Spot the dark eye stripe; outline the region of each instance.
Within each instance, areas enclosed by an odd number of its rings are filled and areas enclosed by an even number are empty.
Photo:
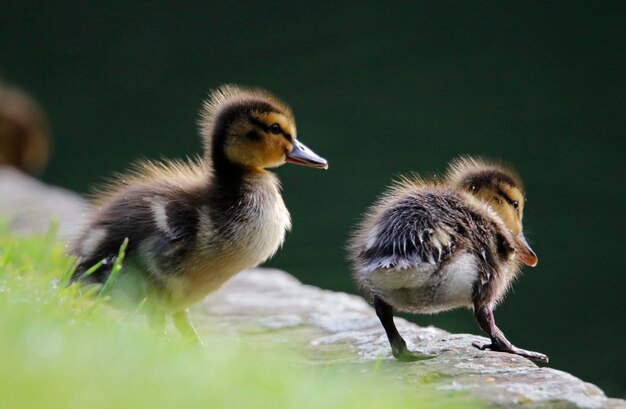
[[[261,140],[261,137],[258,132],[254,131],[249,131],[246,136],[251,140],[257,141]]]
[[[267,132],[269,127],[263,122],[253,117],[250,117],[250,122],[262,129],[263,130]]]
[[[503,190],[498,189],[497,194],[513,207],[517,210],[519,209],[519,202],[512,199],[502,191]]]
[[[249,119],[251,123],[252,123],[260,128],[265,131],[268,132],[270,127],[268,125],[254,117],[250,117]],[[287,133],[281,128],[280,131],[280,135],[281,133],[283,137],[290,142],[293,142],[293,136]]]
[[[278,134],[283,133],[281,128],[279,124],[275,123],[268,127],[270,133],[274,134]]]

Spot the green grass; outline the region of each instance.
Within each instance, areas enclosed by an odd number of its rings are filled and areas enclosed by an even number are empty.
[[[305,360],[295,352],[247,342],[244,336],[235,339],[216,336],[206,340],[206,348],[191,347],[174,336],[168,337],[152,333],[141,318],[112,309],[95,291],[85,295],[76,285],[66,287],[63,283],[72,267],[72,260],[64,256],[65,250],[54,238],[53,232],[44,237],[15,238],[0,227],[0,408],[206,408],[437,408],[477,407],[463,396],[438,393],[427,387],[418,389],[398,384],[376,375],[374,362],[370,370],[347,373],[331,366],[321,367],[302,364]]]

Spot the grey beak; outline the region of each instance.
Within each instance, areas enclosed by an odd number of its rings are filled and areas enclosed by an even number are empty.
[[[328,162],[323,158],[318,155],[306,146],[297,140],[294,140],[293,144],[293,148],[291,152],[286,155],[286,162],[311,167],[323,169],[328,169]]]

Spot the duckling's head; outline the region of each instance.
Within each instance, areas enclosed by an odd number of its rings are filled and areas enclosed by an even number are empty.
[[[201,114],[200,128],[205,148],[205,159],[217,167],[226,163],[245,169],[259,171],[266,168],[279,166],[287,162],[311,167],[327,169],[328,165],[326,161],[297,140],[295,119],[290,107],[268,92],[260,89],[248,89],[230,85],[224,85],[212,92],[209,98],[204,104]]]
[[[497,213],[516,241],[516,254],[519,260],[525,264],[533,267],[538,263],[538,258],[527,242],[523,233],[522,220],[525,200],[522,182],[515,172],[499,164],[489,163],[479,159],[468,157],[462,157],[452,162],[446,176],[446,181],[456,187],[466,191],[487,204]]]

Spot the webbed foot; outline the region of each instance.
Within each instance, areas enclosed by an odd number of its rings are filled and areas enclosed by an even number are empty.
[[[488,350],[513,354],[521,356],[532,360],[538,362],[544,363],[548,363],[549,359],[547,355],[537,352],[530,351],[519,348],[509,344],[502,344],[498,342],[487,344],[482,345],[476,341],[471,344],[475,347],[481,350]]]

